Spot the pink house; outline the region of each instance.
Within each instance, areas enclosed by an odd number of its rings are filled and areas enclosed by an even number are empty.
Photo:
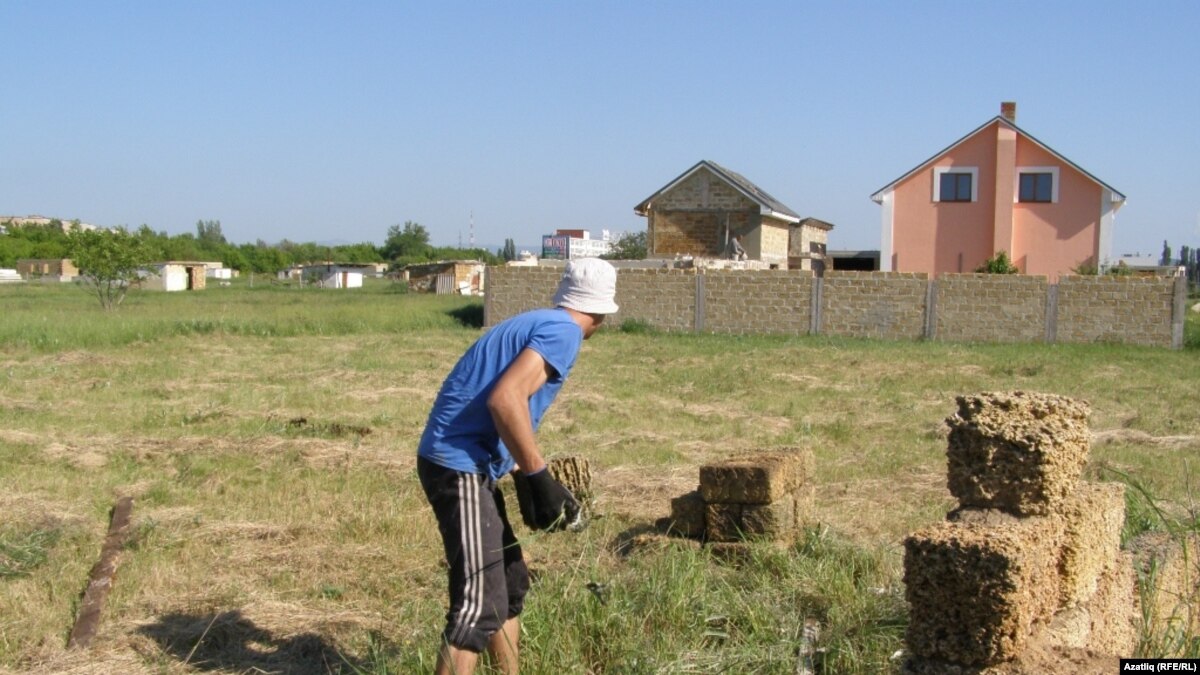
[[[882,207],[881,270],[925,273],[932,275],[972,271],[1002,250],[1024,274],[1043,275],[1053,280],[1081,266],[1104,267],[1112,261],[1111,244],[1115,215],[1125,201],[1125,196],[1015,125],[1016,104],[1005,102],[997,116],[874,193],[871,198]]]

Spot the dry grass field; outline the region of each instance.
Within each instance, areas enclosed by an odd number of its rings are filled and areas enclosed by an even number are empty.
[[[381,284],[348,291],[236,286],[188,294],[135,293],[119,311],[107,313],[79,289],[0,286],[0,672],[117,673],[408,673],[431,669],[444,608],[444,577],[436,531],[415,477],[414,448],[440,380],[478,333],[479,300],[410,295]],[[1094,440],[1088,475],[1102,481],[1132,477],[1173,516],[1191,518],[1193,458],[1200,449],[1200,362],[1196,352],[1102,345],[977,345],[667,334],[609,327],[586,344],[577,367],[542,427],[541,440],[548,453],[584,453],[596,468],[597,518],[582,534],[519,534],[536,579],[525,618],[525,666],[530,673],[793,673],[804,621],[819,620],[827,673],[879,673],[894,668],[905,621],[899,543],[908,532],[942,517],[952,501],[945,487],[945,425],[957,394],[996,390],[1044,391],[1089,400]],[[683,540],[632,552],[624,544],[669,512],[669,500],[694,488],[700,464],[746,452],[786,446],[810,447],[816,456],[816,527],[785,551],[766,546],[741,566],[730,566]],[[134,497],[132,533],[91,649],[67,650],[66,640],[117,498]]]

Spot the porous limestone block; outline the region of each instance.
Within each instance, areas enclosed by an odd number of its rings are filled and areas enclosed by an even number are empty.
[[[1076,486],[1087,458],[1091,441],[1086,418],[1090,409],[1087,403],[1060,396],[1016,391],[988,393],[957,397],[958,412],[945,420],[950,430],[947,449],[949,490],[964,507],[996,508],[1020,515],[1043,515],[1057,511]]]
[[[1100,575],[1095,590],[1086,602],[1072,605],[1059,611],[1039,635],[1036,641],[1050,646],[1081,649],[1131,658],[1138,644],[1140,631],[1141,609],[1132,555],[1122,550],[1110,560]]]
[[[1200,613],[1188,609],[1198,598],[1197,590],[1200,579],[1200,548],[1194,535],[1176,536],[1160,532],[1147,532],[1130,541],[1127,548],[1133,555],[1135,569],[1146,590],[1144,601],[1148,604],[1144,612],[1153,632],[1174,631],[1180,633],[1200,627]]]
[[[593,476],[590,462],[586,457],[575,455],[556,455],[545,461],[552,476],[572,493],[580,503],[586,507],[590,507],[594,497],[592,483]]]
[[[990,665],[1015,658],[1026,645],[1036,625],[1048,622],[1057,608],[1060,581],[1057,568],[1064,527],[1062,518],[1049,517],[1016,518],[996,511],[959,513],[959,522],[944,522],[921,530],[905,539],[904,579],[911,618],[906,636],[909,652],[919,659],[941,660],[968,666]]]
[[[1120,547],[1120,535],[1125,517],[1125,486],[1120,483],[1104,483],[1080,482],[1075,491],[1065,501],[1061,513],[1066,523],[1065,536],[1060,567],[1062,579],[1060,607],[1066,607],[1088,601],[1095,592],[1101,576],[1116,558]]]
[[[698,490],[693,490],[687,494],[671,499],[671,513],[669,527],[672,533],[687,537],[698,538],[703,537],[705,533],[705,504]]]
[[[1094,594],[1087,605],[1091,620],[1091,633],[1086,647],[1094,651],[1126,657],[1132,657],[1139,643],[1142,615],[1136,575],[1132,554],[1123,550],[1112,559],[1101,577]]]
[[[742,506],[741,521],[741,530],[748,537],[759,537],[771,539],[782,539],[790,536],[794,533],[796,526],[796,500],[795,496],[788,494],[769,504],[747,504]]]
[[[735,458],[714,464],[705,465],[700,468],[700,491],[706,504],[769,504],[793,492],[801,485],[809,482],[812,470],[812,451],[807,449],[793,448]]]
[[[705,539],[715,542],[731,542],[749,539],[765,539],[774,540],[788,538],[794,533],[796,508],[795,498],[790,495],[785,495],[770,504],[727,504],[721,503],[705,505],[705,518],[706,522]]]

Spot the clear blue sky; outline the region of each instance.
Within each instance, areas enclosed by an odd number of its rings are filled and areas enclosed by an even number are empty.
[[[40,214],[108,226],[145,224],[172,234],[193,231],[196,220],[220,220],[225,236],[236,243],[264,240],[382,242],[389,226],[413,219],[428,228],[435,244],[467,243],[472,212],[478,244],[532,244],[556,227],[625,231],[645,228],[632,207],[700,159],[710,159],[744,175],[800,214],[834,222],[830,248],[879,248],[880,213],[869,195],[998,113],[1001,100],[1017,101],[1019,126],[1129,197],[1116,222],[1113,253],[1160,253],[1162,243],[1200,245],[1200,2],[703,2],[272,2],[209,0],[198,2],[83,2],[0,0],[0,29],[7,38],[0,74],[0,215]]]

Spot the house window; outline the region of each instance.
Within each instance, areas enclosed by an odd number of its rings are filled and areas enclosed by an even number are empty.
[[[1058,167],[1020,167],[1018,171],[1017,201],[1029,203],[1054,203],[1058,201]]]
[[[974,167],[934,167],[933,202],[973,202],[978,200],[978,169]]]

